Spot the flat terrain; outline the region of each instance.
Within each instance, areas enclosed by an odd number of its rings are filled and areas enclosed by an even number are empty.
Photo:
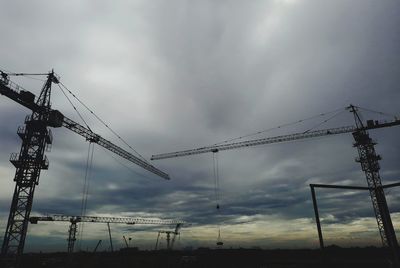
[[[264,268],[327,267],[350,268],[360,267],[364,268],[373,267],[381,267],[379,268],[391,267],[390,254],[387,250],[376,248],[352,248],[348,249],[332,247],[325,250],[323,255],[320,250],[268,250],[246,249],[201,249],[189,251],[141,251],[130,249],[125,249],[114,253],[108,252],[87,253],[82,252],[69,255],[65,253],[57,253],[25,254],[22,267],[27,267],[31,268],[38,267],[86,267],[84,268],[93,267],[99,268],[104,267],[177,267],[197,267],[201,268],[224,267],[253,267]]]

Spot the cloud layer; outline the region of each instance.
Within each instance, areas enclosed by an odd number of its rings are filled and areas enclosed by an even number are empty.
[[[398,115],[400,72],[399,33],[400,7],[396,1],[294,1],[205,1],[197,2],[177,0],[173,1],[85,1],[70,1],[56,4],[51,1],[18,1],[3,3],[0,12],[2,42],[0,69],[15,72],[45,72],[54,68],[64,84],[147,159],[153,154],[187,149],[207,145],[274,127],[353,104]],[[214,195],[213,160],[210,154],[156,161],[152,163],[172,176],[172,181],[165,181],[96,147],[87,214],[123,216],[151,216],[165,218],[180,218],[193,223],[193,227],[182,229],[181,246],[214,246],[219,225],[228,246],[295,247],[318,247],[308,183],[366,185],[365,178],[354,158],[357,154],[350,133],[341,136],[228,151],[219,153],[221,213],[216,213]],[[55,129],[53,149],[49,154],[51,168],[42,174],[35,196],[34,213],[80,214],[87,145],[83,139],[65,129]],[[322,218],[328,242],[344,245],[379,245],[380,241],[368,193],[318,190]],[[14,168],[8,161],[9,153],[19,150],[20,140],[15,133],[28,111],[2,96],[0,103],[0,231],[4,231],[14,184]],[[379,142],[375,149],[383,156],[381,173],[384,184],[400,180],[398,127],[370,132]],[[30,227],[27,250],[64,249],[67,225],[49,223]],[[115,226],[116,238],[130,232],[138,246],[151,249],[155,242],[157,226],[134,227],[134,231],[123,226]],[[53,87],[52,106],[80,123],[79,118],[58,88]],[[272,136],[308,130],[330,116],[268,132],[263,136]],[[76,104],[94,131],[122,146],[121,142],[80,106]],[[85,225],[85,240],[90,246],[106,235],[103,225]],[[351,114],[345,111],[319,128],[335,127],[353,124]],[[16,82],[38,94],[43,82],[27,78],[15,78]],[[395,188],[387,196],[391,211],[396,214],[400,208]],[[391,119],[383,114],[363,113],[365,119]]]

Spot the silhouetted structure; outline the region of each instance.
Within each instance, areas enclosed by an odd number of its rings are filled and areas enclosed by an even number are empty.
[[[394,121],[382,123],[378,121],[368,120],[366,125],[364,125],[358,113],[358,107],[351,105],[346,108],[353,113],[355,121],[355,126],[349,126],[304,132],[252,140],[239,142],[228,143],[169,153],[154,155],[150,159],[155,160],[178,157],[211,152],[215,153],[219,151],[268,144],[292,141],[316,137],[326,136],[352,132],[355,142],[353,146],[357,148],[359,156],[356,160],[361,163],[361,168],[365,173],[370,194],[382,242],[386,245],[391,248],[393,254],[393,258],[397,266],[400,262],[397,239],[394,230],[387,204],[380,177],[379,172],[380,167],[378,162],[381,158],[375,152],[374,146],[376,143],[369,137],[368,130],[395,126],[400,125],[400,120],[396,118]]]
[[[313,206],[314,210],[318,233],[320,246],[321,250],[325,249],[324,248],[324,243],[321,225],[320,220],[316,195],[315,188],[326,188],[337,189],[358,190],[370,190],[370,187],[354,186],[330,185],[326,184],[310,184],[311,193],[313,202]],[[400,183],[392,183],[394,184],[383,185],[382,188],[389,188],[393,187],[400,186]],[[382,243],[384,247],[388,245]]]
[[[155,249],[156,250],[158,249],[158,245],[161,232],[166,234],[167,248],[168,250],[172,250],[175,242],[176,238],[177,235],[181,235],[179,231],[183,224],[182,223],[178,223],[175,228],[175,230],[171,231],[164,230],[158,231],[158,234],[156,242]],[[171,236],[172,234],[172,238],[171,240]]]
[[[8,262],[15,262],[18,267],[19,257],[23,252],[29,217],[32,208],[34,192],[36,185],[38,185],[41,170],[48,169],[49,165],[48,159],[44,154],[45,150],[50,150],[52,142],[51,130],[47,127],[65,127],[85,138],[89,142],[98,144],[108,150],[119,155],[124,158],[161,177],[169,179],[168,174],[164,173],[140,158],[135,156],[98,135],[93,132],[88,128],[84,127],[65,116],[57,110],[52,109],[50,100],[52,84],[60,84],[59,79],[52,70],[49,74],[28,74],[31,75],[47,75],[47,79],[36,101],[35,100],[35,95],[9,80],[9,75],[27,75],[25,74],[7,74],[1,71],[0,82],[0,93],[27,108],[32,110],[32,114],[26,117],[24,127],[19,127],[17,132],[22,141],[22,145],[19,154],[15,153],[11,155],[10,161],[16,167],[16,171],[14,180],[16,184],[12,201],[1,253],[2,259]]]
[[[72,253],[74,250],[74,246],[76,239],[76,234],[78,229],[77,224],[81,222],[92,223],[107,223],[110,240],[110,245],[113,252],[111,233],[109,223],[114,223],[134,225],[135,224],[168,225],[172,225],[176,224],[181,226],[187,222],[179,220],[161,219],[151,219],[131,217],[108,217],[86,216],[78,216],[56,215],[52,216],[42,216],[30,217],[29,221],[33,224],[37,224],[39,221],[56,222],[70,222],[70,225],[68,234],[68,253]]]

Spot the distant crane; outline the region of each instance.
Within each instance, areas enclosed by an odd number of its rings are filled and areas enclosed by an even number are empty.
[[[129,239],[127,240],[125,236],[123,234],[123,239],[125,243],[127,250],[130,246],[130,241],[133,239],[131,237],[127,238]],[[129,243],[128,241],[129,240]]]
[[[10,80],[8,75],[25,75],[23,74],[11,74],[0,72],[0,94],[5,96],[31,110],[32,114],[26,117],[24,126],[19,127],[17,132],[22,141],[22,145],[19,153],[13,153],[10,159],[11,163],[16,167],[16,171],[14,179],[16,183],[1,252],[3,259],[10,258],[15,261],[18,267],[19,259],[23,252],[28,223],[33,201],[34,191],[39,182],[40,173],[42,169],[48,169],[50,163],[44,153],[46,149],[48,152],[52,143],[52,137],[51,130],[47,127],[65,127],[83,137],[91,143],[95,143],[116,154],[165,179],[169,179],[168,174],[164,173],[145,161],[135,156],[95,133],[83,126],[64,116],[60,111],[52,109],[50,100],[52,84],[60,84],[59,77],[52,71],[47,74],[29,74],[32,75],[48,75],[38,98],[32,93],[24,89]]]
[[[177,235],[181,235],[179,231],[182,226],[182,223],[178,223],[173,231],[168,231],[164,230],[158,231],[158,234],[156,242],[155,249],[156,251],[158,248],[159,240],[161,232],[166,234],[167,247],[167,250],[172,250],[175,242],[176,238]],[[172,238],[171,240],[171,236],[172,234]]]
[[[70,222],[70,225],[68,235],[68,253],[72,253],[74,250],[74,246],[76,239],[77,227],[77,223],[83,222],[88,223],[107,223],[109,233],[111,250],[113,251],[111,232],[109,226],[110,223],[125,224],[132,225],[136,224],[165,225],[181,225],[186,222],[180,220],[162,219],[137,218],[131,217],[108,217],[86,216],[78,216],[56,215],[50,216],[40,216],[30,217],[29,220],[31,224],[36,224],[40,221],[61,222]]]
[[[97,253],[96,252],[102,241],[103,240],[99,240],[95,247],[93,251],[93,253]]]
[[[396,118],[390,122],[383,122],[368,120],[365,125],[360,116],[358,111],[358,107],[351,105],[346,108],[354,115],[355,125],[297,133],[286,135],[256,139],[246,141],[229,143],[169,153],[154,155],[150,159],[155,160],[178,157],[206,153],[210,152],[215,153],[220,151],[240,148],[268,144],[292,141],[310,138],[335,135],[346,133],[352,133],[355,142],[353,146],[357,148],[359,157],[355,160],[360,163],[362,169],[365,173],[376,218],[383,245],[390,248],[394,257],[395,262],[398,266],[400,261],[399,254],[399,248],[386,200],[379,172],[380,167],[378,162],[381,158],[375,151],[374,145],[377,143],[371,139],[369,135],[368,130],[378,129],[400,125],[400,120]]]

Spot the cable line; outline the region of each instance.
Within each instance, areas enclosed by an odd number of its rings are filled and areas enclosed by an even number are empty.
[[[325,120],[317,124],[311,128],[309,129],[302,133],[304,133],[304,134],[311,131],[316,128],[324,124],[330,120],[345,112],[345,110],[344,110],[337,112],[337,113]]]
[[[89,193],[90,184],[90,180],[92,172],[93,159],[94,149],[94,144],[91,142],[89,142],[87,157],[86,162],[86,166],[82,194],[81,207],[81,211],[80,215],[85,217],[87,209],[87,204]],[[78,248],[81,249],[81,246],[84,228],[84,224],[83,221],[80,225],[79,235]]]
[[[213,167],[214,185],[214,190],[216,206],[216,208],[219,212],[220,206],[220,201],[219,182],[219,177],[218,152],[214,152],[216,153],[213,153]]]
[[[298,120],[293,122],[280,125],[276,127],[270,128],[241,136],[239,137],[229,139],[213,144],[213,146],[219,145],[237,140],[249,137],[258,135],[264,133],[274,130],[290,126],[307,121],[315,118],[324,116],[337,112],[341,110],[344,110],[344,108],[341,108],[331,111],[312,116],[304,119]]]
[[[33,80],[42,81],[40,82],[45,82],[46,80],[45,79],[35,78],[37,77],[32,77],[28,75],[23,76],[25,77]]]
[[[218,155],[218,151],[214,152],[213,153],[213,165],[214,185],[214,189],[217,214],[217,216],[220,216],[221,211],[220,210],[220,192],[219,173],[219,166]],[[218,222],[218,232],[217,243],[216,241],[217,246],[222,246],[223,244],[221,237],[221,224],[222,223]]]
[[[392,114],[391,114],[384,112],[374,110],[370,109],[357,106],[355,106],[356,108],[366,111],[382,115],[391,116],[389,117],[394,117],[396,120],[398,117],[399,116]]]
[[[104,152],[117,162],[119,164],[127,169],[131,172],[135,174],[136,175],[143,177],[147,179],[151,179],[151,178],[145,175],[138,172],[131,167],[127,165],[122,162],[107,150],[103,148],[102,148]]]
[[[91,130],[91,129],[80,113],[70,99],[65,93],[63,89],[61,88],[59,84],[57,84],[63,94],[67,99],[80,118],[84,123],[89,130]]]
[[[147,163],[149,163],[146,159],[131,146],[117,133],[110,127],[109,127],[107,123],[98,116],[85,104],[70,90],[61,82],[60,83],[61,85],[85,108],[100,122],[107,128],[120,140],[134,152],[144,161]]]

